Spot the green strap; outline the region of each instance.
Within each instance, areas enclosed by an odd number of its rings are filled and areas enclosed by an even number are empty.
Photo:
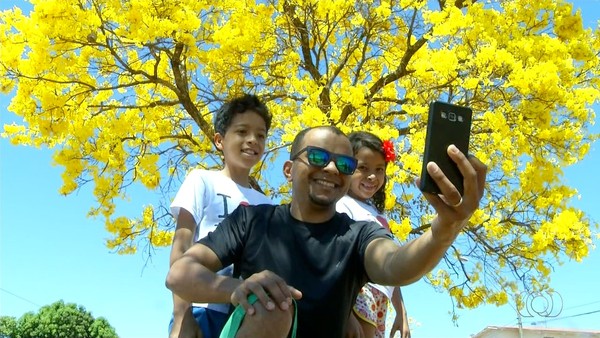
[[[238,331],[245,315],[245,311],[242,306],[238,305],[233,312],[226,323],[220,335],[220,338],[235,338]],[[293,300],[294,311],[294,315],[291,332],[290,338],[296,338],[297,322],[297,307],[296,302],[297,301]],[[248,302],[253,305],[258,299],[256,295],[250,294],[248,297]]]

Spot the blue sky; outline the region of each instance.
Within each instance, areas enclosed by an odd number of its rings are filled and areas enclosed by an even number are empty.
[[[59,196],[61,168],[52,166],[51,152],[47,150],[12,146],[4,139],[0,139],[0,315],[18,316],[61,299],[82,305],[94,315],[106,317],[122,338],[165,337],[171,310],[170,294],[164,286],[168,263],[168,248],[157,250],[149,261],[145,255],[121,256],[110,252],[102,243],[107,234],[100,220],[86,218],[87,210],[93,202],[91,192],[85,188],[70,196]],[[489,325],[517,325],[517,314],[510,305],[498,308],[489,306],[469,311],[459,311],[458,327],[454,326],[449,313],[452,303],[447,295],[438,293],[421,281],[403,288],[403,292],[408,313],[418,324],[412,324],[413,336],[421,338],[465,338],[480,331]],[[597,291],[597,282],[600,276],[600,252],[595,249],[583,263],[569,262],[555,269],[552,286],[562,297],[562,312],[557,318],[523,318],[524,326],[535,326],[600,330],[600,295]],[[581,198],[572,203],[600,222],[597,194],[600,188],[596,173],[600,167],[600,149],[596,142],[585,160],[566,170],[565,182],[579,190]],[[595,27],[600,19],[600,1],[596,0],[574,1],[576,7],[581,7],[585,25]],[[6,110],[11,97],[0,95],[0,125],[11,122],[15,117]],[[120,207],[137,209],[154,197],[141,194]],[[0,9],[6,9],[24,2],[1,0]],[[600,113],[600,105],[595,105],[596,111]],[[600,133],[598,124],[593,130]]]

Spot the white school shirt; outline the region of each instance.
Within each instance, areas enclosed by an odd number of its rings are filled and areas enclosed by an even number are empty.
[[[215,230],[219,223],[241,204],[245,205],[274,204],[268,197],[256,190],[239,185],[230,178],[217,171],[193,169],[186,177],[170,206],[171,215],[177,220],[181,207],[191,213],[196,223],[196,227],[193,239],[195,242],[204,237],[210,232]],[[225,313],[229,313],[229,304],[194,304],[194,306],[201,306]],[[233,266],[222,268],[217,274],[228,276],[232,276]]]
[[[336,210],[341,213],[345,213],[352,219],[356,221],[370,221],[375,222],[388,229],[389,231],[389,226],[385,217],[377,211],[375,207],[371,205],[355,199],[347,195],[339,200],[336,205]],[[395,287],[391,286],[385,286],[372,283],[367,283],[371,286],[382,292],[391,300]]]

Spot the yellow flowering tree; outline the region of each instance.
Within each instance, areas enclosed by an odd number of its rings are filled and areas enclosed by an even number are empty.
[[[562,183],[563,168],[582,160],[596,136],[588,131],[596,116],[589,106],[600,100],[599,30],[583,29],[580,13],[564,0],[445,1],[403,0],[269,0],[265,1],[219,0],[31,0],[34,10],[25,14],[18,8],[0,13],[0,88],[13,96],[9,109],[19,117],[18,122],[4,125],[3,135],[14,144],[55,148],[55,163],[64,167],[62,194],[69,194],[84,185],[91,185],[97,202],[88,215],[104,219],[110,238],[106,245],[122,253],[133,253],[140,245],[169,246],[173,223],[165,208],[190,166],[214,167],[220,164],[212,143],[212,111],[226,98],[245,92],[256,93],[266,101],[275,117],[268,154],[255,176],[270,195],[285,199],[289,188],[269,175],[277,149],[283,148],[300,129],[310,125],[333,124],[346,131],[366,129],[395,142],[399,159],[387,169],[391,179],[387,206],[394,232],[401,240],[427,231],[433,212],[413,185],[420,172],[428,103],[436,99],[469,106],[474,110],[471,152],[489,165],[487,192],[480,210],[446,256],[443,268],[427,276],[432,285],[449,291],[458,307],[475,307],[483,303],[503,304],[522,288],[545,289],[549,286],[551,268],[566,258],[581,260],[592,246],[597,225],[588,216],[568,203],[578,192]],[[128,217],[115,211],[119,202],[127,199],[132,188],[140,186],[157,194],[156,203],[140,208],[140,217]]]

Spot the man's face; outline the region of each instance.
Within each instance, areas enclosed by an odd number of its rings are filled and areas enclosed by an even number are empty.
[[[327,163],[325,167],[321,168],[309,164],[308,155],[308,151],[303,151],[291,164],[291,168],[290,173],[286,172],[287,179],[292,181],[292,187],[293,199],[298,202],[300,207],[307,207],[301,203],[310,203],[310,206],[321,208],[331,208],[335,209],[336,202],[347,193],[349,186],[351,176],[342,174],[336,166],[334,161]],[[328,151],[329,153],[342,155],[353,156],[351,145],[346,136],[338,135],[327,129],[312,129],[305,135],[301,149],[305,149],[306,146],[318,147]]]

